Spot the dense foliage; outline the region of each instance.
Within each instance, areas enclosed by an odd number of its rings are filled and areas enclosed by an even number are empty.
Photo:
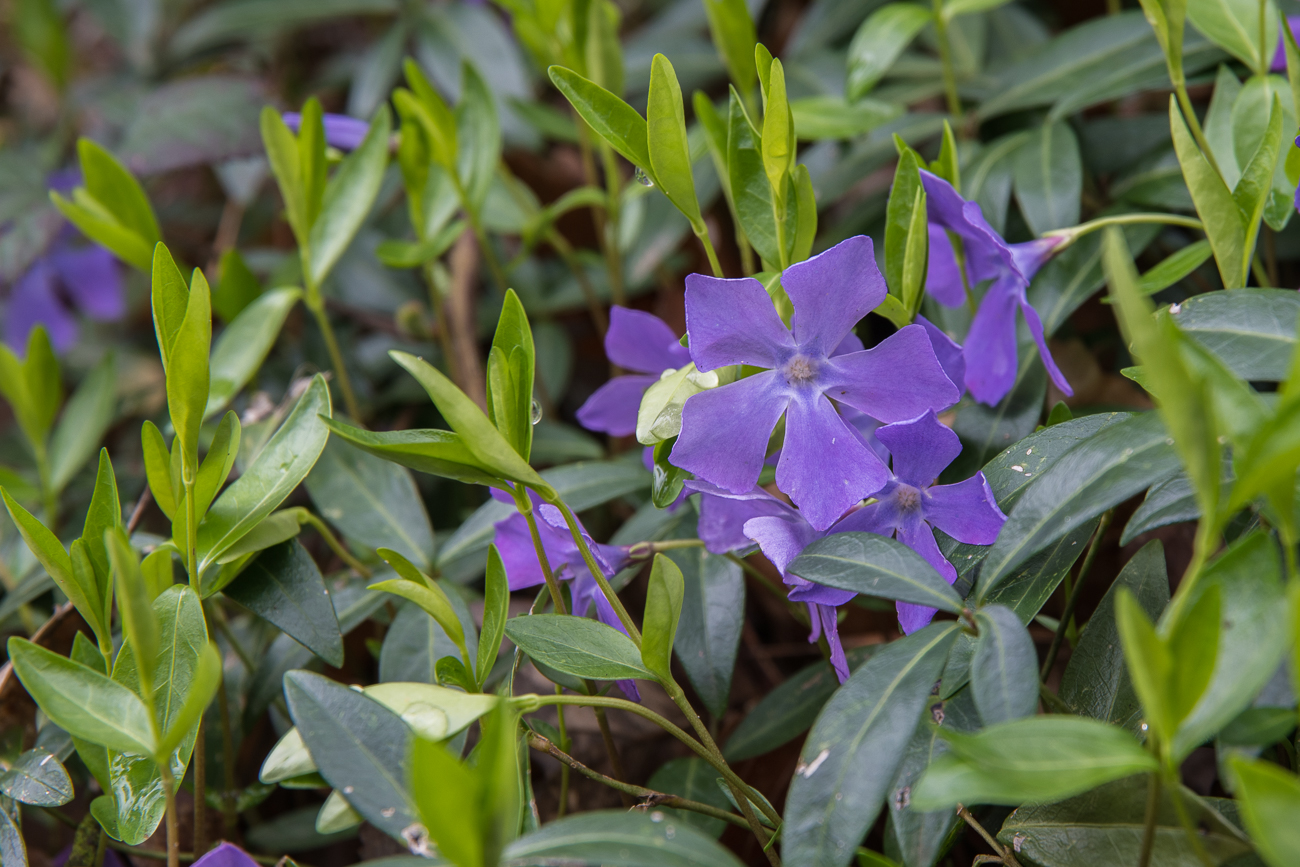
[[[278,863],[672,865],[1269,865],[1300,865],[1297,691],[1300,686],[1300,310],[1299,275],[1300,51],[1276,0],[1142,0],[1138,6],[987,1],[499,0],[498,5],[417,0],[11,0],[0,156],[0,275],[4,279],[0,446],[0,623],[9,639],[0,679],[0,865],[195,862],[211,867]]]

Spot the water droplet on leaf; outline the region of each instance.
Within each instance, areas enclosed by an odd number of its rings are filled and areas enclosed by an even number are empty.
[[[539,423],[543,416],[543,411],[541,405],[537,400],[533,400],[531,404],[530,415],[530,421],[533,426]]]
[[[648,187],[654,187],[654,182],[644,170],[639,167],[635,169],[634,177],[637,182],[643,186]]]

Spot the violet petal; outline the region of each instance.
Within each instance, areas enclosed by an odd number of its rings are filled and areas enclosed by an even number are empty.
[[[686,277],[685,305],[691,356],[701,372],[736,364],[747,364],[767,368],[778,368],[796,349],[793,338],[777,314],[770,298],[760,282],[752,278],[723,279],[692,273]]]
[[[881,427],[876,432],[877,438],[891,451],[893,476],[912,487],[923,488],[932,484],[943,470],[960,454],[962,446],[958,436],[938,420],[932,410],[914,419]]]
[[[5,341],[19,354],[24,353],[30,330],[39,324],[44,326],[55,349],[61,352],[70,348],[76,339],[77,322],[54,293],[54,273],[47,260],[43,258],[37,260],[15,283],[10,296],[5,326]]]
[[[78,248],[64,248],[52,252],[49,259],[78,308],[92,318],[106,321],[120,318],[125,311],[125,294],[121,272],[112,254],[97,245]]]
[[[597,389],[577,411],[576,416],[585,429],[606,433],[613,436],[627,436],[635,433],[638,411],[645,391],[658,380],[658,376],[636,374],[613,378]]]
[[[960,268],[956,260],[953,247],[947,231],[937,223],[931,221],[928,225],[929,248],[925,290],[939,303],[947,307],[959,307],[966,302],[966,292]]]
[[[871,238],[859,235],[850,238],[814,257],[791,266],[782,273],[781,282],[794,308],[792,327],[794,339],[802,351],[814,356],[829,354],[864,316],[881,304],[887,293],[887,287],[876,263]]]
[[[663,320],[647,312],[614,305],[610,311],[609,327],[604,342],[607,356],[611,362],[627,370],[653,375],[656,381],[665,370],[680,368],[691,361],[689,350],[680,344],[678,338]]]
[[[925,518],[932,525],[958,541],[967,544],[990,545],[995,542],[1002,526],[1007,519],[1000,509],[982,472],[957,484],[934,486],[928,489],[925,507]]]
[[[674,465],[734,493],[747,492],[756,485],[763,466],[769,438],[789,400],[776,391],[776,372],[765,371],[732,383],[696,394],[685,402],[682,413],[682,430],[670,456]]]
[[[966,366],[965,386],[976,400],[991,406],[997,404],[1013,387],[1017,370],[1016,310],[1019,305],[1009,278],[989,286],[968,332],[963,349]]]
[[[904,327],[871,349],[832,358],[825,363],[823,381],[828,396],[887,423],[913,418],[927,410],[941,410],[956,403],[961,394],[944,373],[924,328],[915,324]]]

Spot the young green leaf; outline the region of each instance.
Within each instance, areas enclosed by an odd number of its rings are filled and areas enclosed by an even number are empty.
[[[458,142],[457,119],[442,97],[430,83],[417,63],[408,57],[403,66],[403,71],[415,99],[411,107],[416,108],[415,114],[427,137],[434,161],[449,172],[456,172],[458,156]]]
[[[778,270],[785,262],[784,254],[778,242],[772,188],[765,171],[758,136],[739,96],[733,88],[731,92],[727,120],[727,142],[726,161],[731,191],[738,219],[748,240],[767,266]]]
[[[420,738],[413,740],[409,764],[411,770],[410,788],[421,819],[442,856],[458,867],[477,867],[484,864],[483,778],[454,757],[443,744]]]
[[[265,106],[260,115],[260,130],[264,148],[272,171],[277,181],[285,207],[286,216],[294,235],[300,246],[305,244],[311,228],[311,220],[305,204],[304,182],[297,140],[280,115],[272,106]]]
[[[317,97],[310,97],[302,108],[296,145],[300,176],[304,227],[308,233],[300,239],[305,264],[307,258],[305,254],[310,248],[310,236],[320,214],[327,186],[327,159],[322,107]]]
[[[50,444],[50,489],[60,493],[94,453],[113,420],[116,407],[116,373],[114,357],[110,354],[86,376],[68,401]],[[58,394],[60,390],[56,388],[53,393]]]
[[[619,32],[622,21],[622,14],[618,6],[609,0],[592,0],[587,7],[587,28],[583,56],[586,71],[591,80],[615,94],[623,94],[625,73],[622,46],[619,40]],[[578,4],[574,4],[574,14],[579,12]]]
[[[222,683],[222,673],[221,654],[215,642],[208,641],[199,653],[197,665],[191,674],[182,702],[170,720],[155,758],[160,762],[164,761],[183,744],[186,738],[195,733],[200,718],[211,703]]]
[[[902,302],[906,310],[913,309],[905,294],[907,286],[904,274],[907,263],[907,256],[912,228],[916,220],[916,208],[919,194],[924,197],[919,170],[920,166],[916,153],[909,147],[904,147],[900,152],[886,209],[885,237],[884,241],[886,282],[891,294]],[[928,235],[925,209],[921,208],[921,218],[922,231]]]
[[[493,545],[489,550],[486,573],[482,629],[480,634],[476,662],[476,675],[480,690],[486,681],[499,654],[509,612],[509,587],[504,565],[497,547]]]
[[[9,403],[23,433],[38,455],[46,450],[46,439],[63,400],[63,389],[58,361],[44,326],[39,324],[29,332],[25,360],[21,362],[9,347],[0,345],[0,391]]]
[[[684,580],[682,572],[674,562],[663,554],[655,554],[648,586],[641,651],[642,662],[663,683],[671,682],[671,654],[681,614],[684,591]]]
[[[1242,268],[1247,269],[1255,247],[1260,225],[1272,190],[1282,134],[1283,114],[1279,97],[1275,93],[1270,104],[1267,126],[1255,152],[1244,165],[1241,177],[1231,195],[1238,208],[1245,228],[1245,236],[1242,254],[1246,262]],[[1243,271],[1240,284],[1245,284],[1247,274]]]
[[[250,380],[260,367],[274,345],[288,315],[302,295],[302,290],[291,287],[281,287],[265,292],[249,302],[229,323],[214,342],[210,362],[210,389],[204,416],[205,421],[220,412]]]
[[[811,256],[818,225],[818,218],[816,200],[810,174],[806,165],[799,164],[794,167],[791,178],[795,189],[795,208],[797,220],[793,243],[792,262],[802,262]]]
[[[369,585],[368,589],[384,591],[407,599],[418,605],[437,621],[462,651],[463,655],[468,659],[463,629],[444,591],[399,553],[388,549],[380,549],[377,553],[397,571],[401,578],[382,581]]]
[[[703,0],[712,40],[726,68],[731,81],[741,93],[751,94],[756,84],[756,69],[753,61],[754,49],[757,39],[755,24],[744,0]]]
[[[380,106],[371,119],[369,130],[360,146],[346,158],[324,189],[318,216],[311,226],[308,243],[310,256],[306,271],[309,288],[319,287],[352,240],[368,215],[381,185],[386,167],[391,126],[390,114],[386,106]]]
[[[1269,762],[1233,757],[1231,767],[1237,782],[1237,795],[1242,817],[1259,854],[1270,867],[1286,867],[1294,863],[1295,854],[1300,850],[1300,831],[1293,819],[1300,807],[1300,778]]]
[[[75,573],[70,556],[56,536],[10,496],[6,489],[0,488],[0,494],[11,517],[28,547],[60,589],[93,626],[98,620],[102,596],[93,580],[93,573],[89,575]],[[99,634],[107,634],[107,624],[101,623]],[[90,579],[89,583],[81,583]]]
[[[165,516],[172,519],[176,513],[177,490],[179,486],[179,479],[173,479],[171,471],[171,458],[170,453],[160,431],[152,421],[146,420],[142,426],[141,438],[146,476],[152,496]]]
[[[526,313],[514,290],[508,288],[494,336],[489,364],[490,372],[495,371],[488,384],[489,419],[518,455],[526,461],[530,456],[533,428],[531,415],[532,409],[535,360],[535,348]]]
[[[123,622],[123,631],[135,660],[141,695],[147,705],[152,706],[153,700],[154,677],[158,661],[159,635],[149,590],[145,584],[138,559],[122,529],[106,531],[105,540],[115,577],[119,612]]]
[[[1236,200],[1223,181],[1202,155],[1184,121],[1175,99],[1170,96],[1170,125],[1176,153],[1187,185],[1213,251],[1225,288],[1239,288],[1244,286],[1252,251],[1245,249],[1247,228]]]
[[[569,69],[553,65],[548,71],[551,80],[571,104],[583,120],[615,150],[648,175],[652,181],[657,181],[650,155],[647,123],[632,107],[614,94]]]
[[[237,415],[233,411],[226,414],[216,428],[207,453],[200,465],[196,480],[195,507],[196,517],[201,521],[212,501],[228,477],[238,453],[242,429]]]
[[[695,188],[685,121],[683,98],[673,66],[663,54],[656,54],[652,60],[647,109],[647,139],[649,156],[655,182],[673,204],[691,223],[697,230],[703,225]]]
[[[78,140],[78,154],[85,186],[74,189],[72,202],[52,190],[50,196],[57,208],[90,238],[104,245],[125,262],[148,273],[154,247],[161,239],[158,223],[146,196],[138,181],[106,150],[91,140],[84,137]]]
[[[766,91],[765,112],[762,125],[761,146],[764,169],[772,189],[777,192],[777,200],[782,197],[785,187],[785,179],[792,168],[795,154],[794,123],[787,96],[783,68],[779,60],[772,60]]]
[[[1169,694],[1169,681],[1173,665],[1167,645],[1156,632],[1150,620],[1131,592],[1124,588],[1115,598],[1115,619],[1133,687],[1144,709],[1146,721],[1155,737],[1162,743],[1168,743],[1172,738],[1178,722]]]
[[[324,422],[333,434],[353,446],[374,455],[421,472],[453,479],[470,484],[504,487],[503,480],[481,464],[468,448],[459,434],[442,430],[416,430],[373,432],[351,426],[330,418]]]

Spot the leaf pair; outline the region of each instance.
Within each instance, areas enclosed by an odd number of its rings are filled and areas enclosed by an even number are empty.
[[[309,299],[316,304],[320,286],[360,228],[377,196],[387,163],[391,121],[387,106],[381,106],[371,119],[370,128],[360,146],[342,161],[333,177],[327,179],[326,145],[321,104],[313,98],[302,107],[299,135],[295,136],[275,110],[269,106],[262,110],[261,129],[264,146],[285,203],[287,217],[299,247]]]
[[[160,229],[152,208],[140,184],[120,162],[101,146],[86,138],[80,138],[77,144],[78,153],[84,185],[74,189],[71,200],[52,190],[49,197],[58,210],[87,236],[115,254],[118,258],[142,272],[148,273],[152,267],[155,246],[161,241]]]

